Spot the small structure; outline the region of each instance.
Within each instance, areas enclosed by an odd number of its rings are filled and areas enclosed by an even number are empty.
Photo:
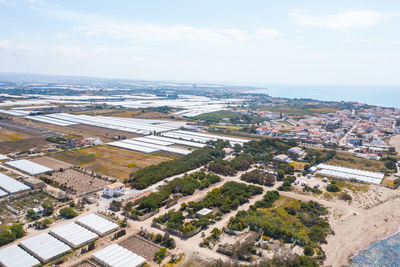
[[[14,245],[1,249],[0,250],[0,266],[11,267],[22,267],[20,266],[29,267],[35,267],[40,265],[40,261],[35,258],[28,253],[24,250],[16,245]]]
[[[103,190],[103,194],[108,197],[111,197],[123,195],[125,192],[125,186],[123,183],[119,182],[115,182],[115,183],[105,186]]]
[[[32,209],[35,213],[36,214],[43,214],[44,210],[45,209],[41,206],[37,206],[39,207],[35,207]]]
[[[272,159],[279,161],[287,163],[291,163],[291,162],[290,158],[287,155],[281,154],[276,156]]]
[[[117,244],[113,244],[92,254],[92,258],[99,263],[104,266],[109,267],[118,267],[122,266],[139,267],[144,265],[146,261],[144,258],[122,247]]]
[[[368,154],[368,159],[376,160],[380,160],[380,156],[378,154],[372,153],[370,154]]]
[[[196,213],[196,216],[200,218],[201,217],[206,216],[212,214],[213,210],[206,208],[204,208],[200,210]]]
[[[46,187],[46,183],[39,179],[33,178],[34,177],[23,178],[23,183],[34,189],[42,189]]]
[[[312,166],[314,167],[310,167],[308,170],[308,172],[314,173],[318,170],[316,166]]]
[[[292,148],[291,148],[287,151],[290,153],[292,153],[298,157],[300,157],[304,156],[305,153],[304,152],[300,147],[294,147]]]
[[[23,248],[43,263],[46,263],[59,257],[60,257],[70,251],[71,249],[69,246],[52,236],[47,233],[43,233],[38,235],[21,241],[20,244]]]

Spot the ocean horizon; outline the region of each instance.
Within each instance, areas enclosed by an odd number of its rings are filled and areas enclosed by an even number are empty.
[[[265,85],[266,89],[261,89],[249,91],[247,92],[256,93],[262,93],[267,94],[273,97],[294,98],[307,98],[325,101],[349,101],[387,107],[400,108],[400,86],[361,86],[349,85],[351,86],[343,85]]]

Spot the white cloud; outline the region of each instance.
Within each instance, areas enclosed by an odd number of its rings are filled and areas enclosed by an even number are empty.
[[[168,26],[153,24],[118,23],[101,22],[103,23],[91,23],[84,25],[77,26],[76,29],[89,36],[96,36],[109,37],[115,39],[128,39],[146,42],[179,42],[202,41],[208,42],[229,41],[235,40],[242,41],[249,40],[255,38],[275,37],[281,34],[278,31],[264,28],[257,30],[253,33],[239,29],[210,29],[185,25],[176,25]]]
[[[271,29],[261,28],[255,32],[255,35],[256,37],[261,39],[266,38],[272,38],[277,37],[283,34],[273,29]]]
[[[59,53],[64,56],[68,57],[77,58],[81,58],[87,55],[87,53],[82,50],[81,47],[77,46],[72,46],[60,45],[54,47],[54,52]]]
[[[12,43],[10,41],[6,40],[0,40],[0,49],[4,49],[12,47]]]
[[[65,38],[69,37],[69,34],[65,32],[59,32],[53,35],[55,36],[53,37],[58,38]]]
[[[373,26],[381,22],[385,18],[393,16],[395,14],[390,14],[368,10],[348,11],[344,11],[339,13],[326,15],[311,15],[308,10],[296,10],[289,13],[292,19],[297,25],[304,26],[309,26],[323,28],[340,31],[345,31],[353,28],[368,27]]]

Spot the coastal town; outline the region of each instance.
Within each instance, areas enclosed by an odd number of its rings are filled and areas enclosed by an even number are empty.
[[[357,259],[357,253],[375,241],[397,232],[400,213],[394,208],[399,202],[400,109],[379,107],[367,104],[279,98],[244,92],[249,88],[225,88],[224,96],[219,95],[221,91],[203,85],[204,92],[193,85],[177,85],[162,92],[163,85],[157,83],[159,94],[138,85],[122,89],[116,85],[108,90],[99,90],[107,85],[65,84],[23,84],[9,82],[1,87],[0,119],[0,265],[5,266],[215,266],[219,264],[231,264],[271,266],[341,266]]]

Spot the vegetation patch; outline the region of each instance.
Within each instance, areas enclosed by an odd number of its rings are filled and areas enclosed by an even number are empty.
[[[204,165],[217,158],[222,158],[225,154],[222,149],[229,145],[228,143],[220,140],[213,143],[209,146],[196,150],[189,154],[184,156],[184,157],[165,162],[160,163],[160,164],[147,167],[136,172],[131,178],[132,185],[136,188],[142,189],[147,187],[160,181],[168,177],[186,172],[197,168]]]

